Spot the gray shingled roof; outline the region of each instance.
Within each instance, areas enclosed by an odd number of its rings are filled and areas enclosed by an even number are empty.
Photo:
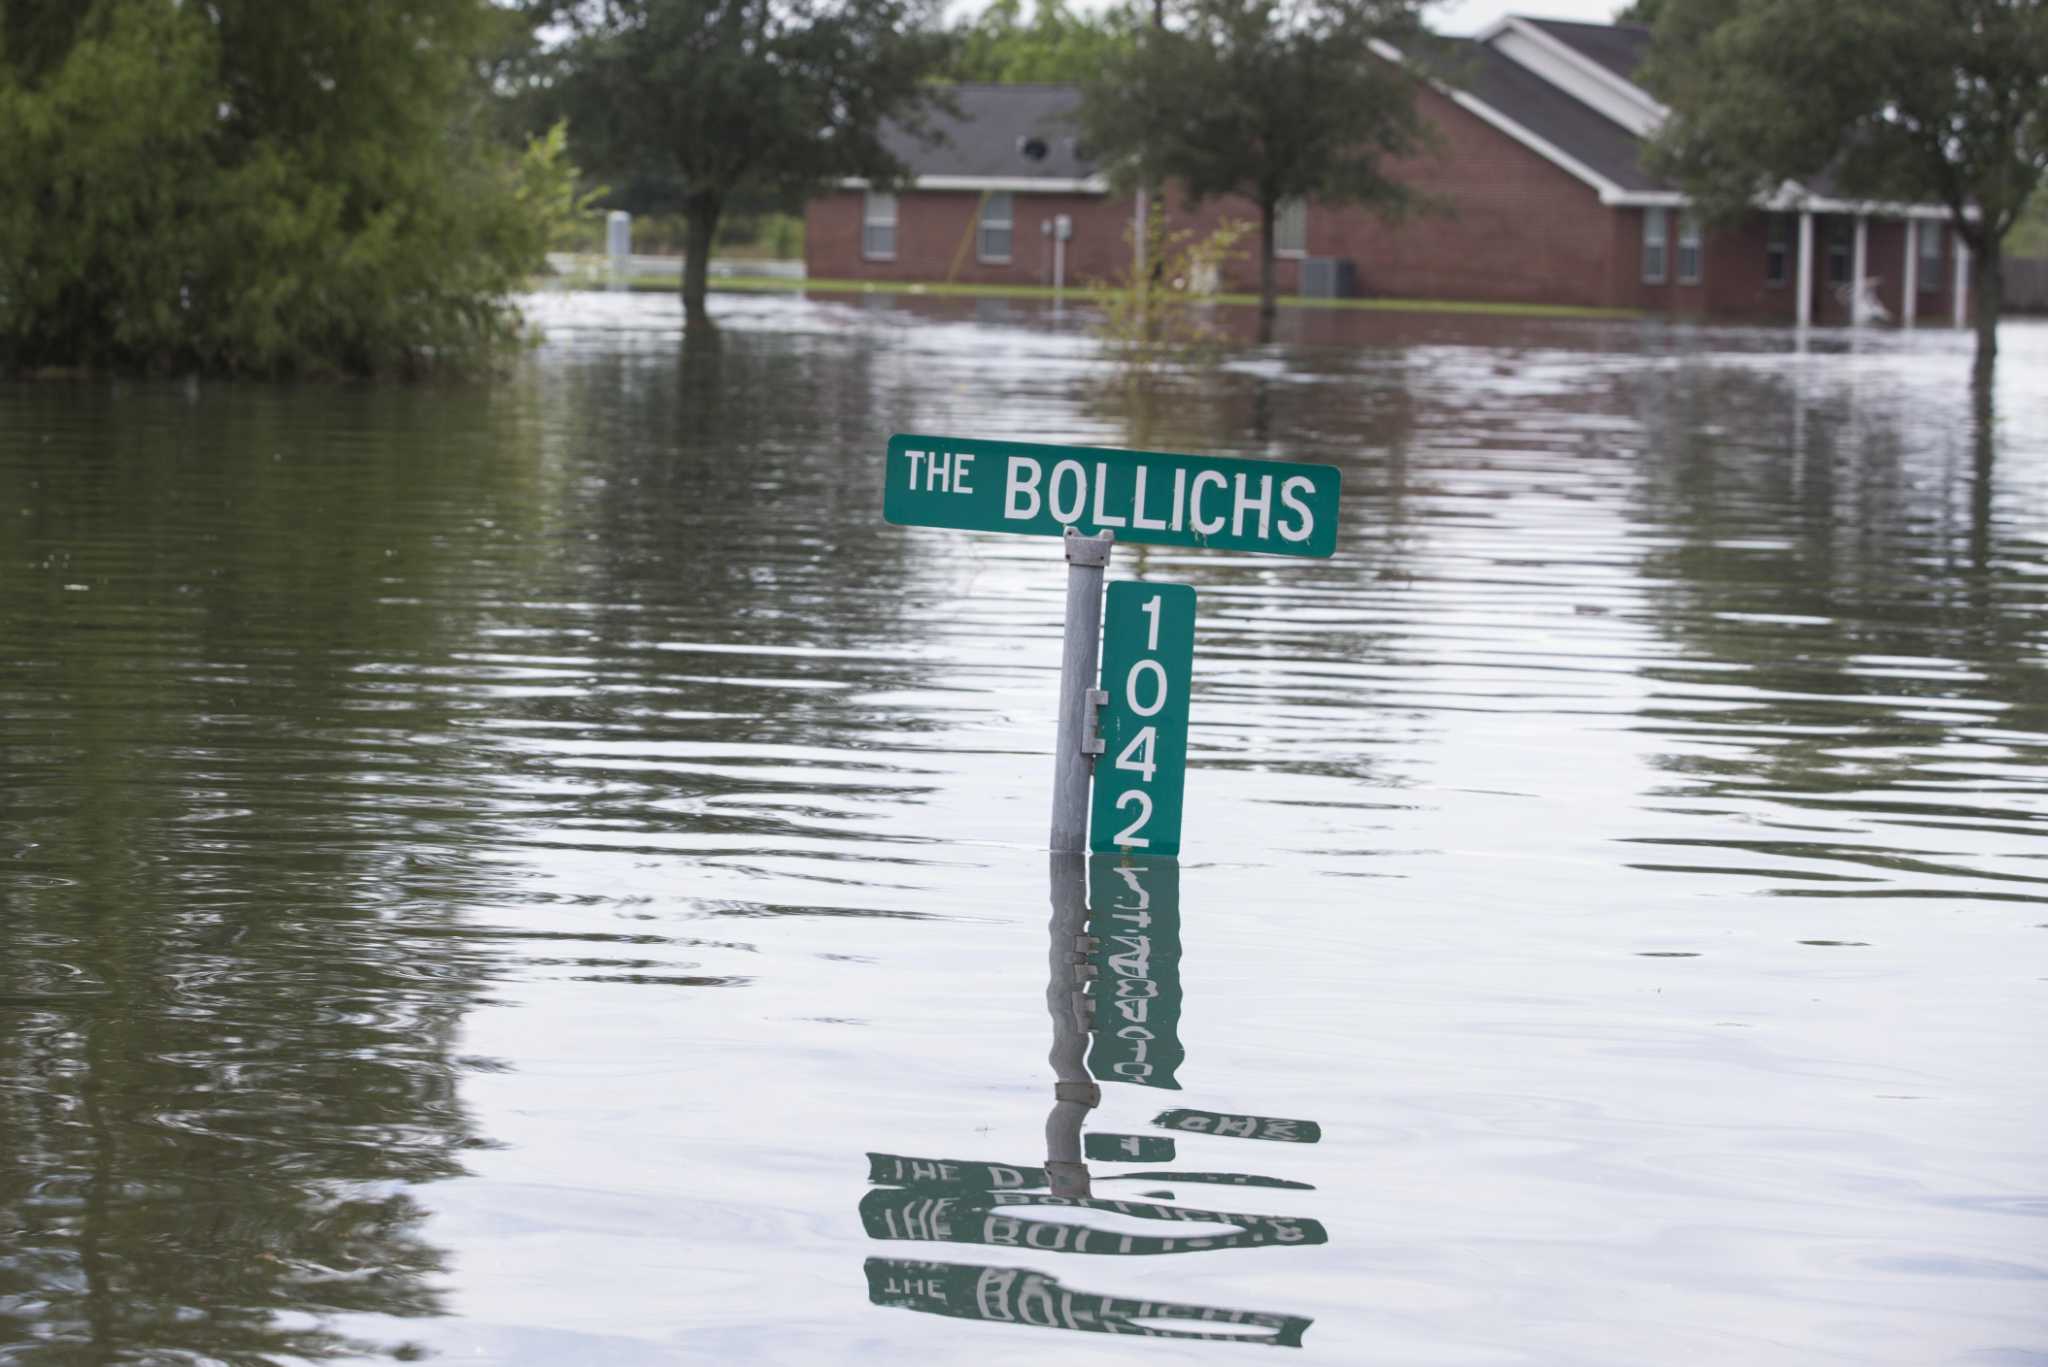
[[[959,116],[938,113],[933,120],[942,138],[937,144],[918,140],[896,125],[884,128],[886,145],[918,176],[1013,177],[1051,180],[1081,179],[1096,173],[1096,164],[1077,155],[1074,117],[1080,94],[1069,86],[968,84],[950,88]],[[1471,39],[1448,39],[1443,42],[1451,57],[1442,77],[1627,191],[1659,191],[1674,188],[1643,170],[1643,142],[1618,124],[1488,46]],[[1639,60],[1649,32],[1639,26],[1602,26],[1531,20],[1597,60]],[[1021,147],[1034,138],[1043,144],[1045,156],[1034,161]]]
[[[1545,19],[1527,18],[1528,23],[1620,77],[1633,81],[1635,72],[1649,51],[1652,34],[1648,27],[1636,24],[1601,24]]]
[[[1520,126],[1544,139],[1614,184],[1628,191],[1657,191],[1675,188],[1644,171],[1640,161],[1645,144],[1629,131],[1492,48],[1474,39],[1445,40],[1453,57],[1445,78]]]
[[[965,84],[949,88],[959,117],[936,111],[932,121],[943,137],[937,144],[921,141],[893,124],[883,129],[884,144],[917,176],[1030,177],[1051,180],[1083,179],[1095,173],[1095,163],[1077,156],[1073,115],[1079,104],[1079,90],[1070,86]],[[1032,159],[1022,145],[1036,138],[1045,148],[1041,159]]]

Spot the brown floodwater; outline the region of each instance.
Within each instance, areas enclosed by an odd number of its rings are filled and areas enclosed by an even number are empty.
[[[532,301],[548,339],[504,383],[474,388],[79,383],[0,387],[0,1362],[26,1366],[438,1359],[513,1364],[1233,1362],[1264,1346],[1329,1364],[2040,1363],[2048,1330],[2048,326],[2012,322],[1994,389],[1972,394],[1968,337],[1335,313],[1287,315],[1278,342],[1142,392],[1113,383],[1081,309],[987,301],[719,296],[717,337],[685,341],[673,299],[585,293]],[[895,430],[1318,461],[1344,471],[1341,540],[1326,562],[1123,546],[1110,577],[1193,584],[1199,595],[1184,852],[1176,867],[1049,862],[1044,848],[1064,571],[1056,542],[884,526],[880,461]],[[1079,1128],[1087,1178],[1045,1163]]]

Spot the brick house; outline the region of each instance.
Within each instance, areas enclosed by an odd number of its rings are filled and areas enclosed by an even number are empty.
[[[1439,147],[1398,167],[1399,176],[1445,208],[1388,224],[1354,207],[1307,202],[1284,206],[1276,231],[1280,291],[1348,277],[1350,292],[1363,296],[1607,307],[1732,320],[1851,323],[1860,296],[1866,318],[1963,323],[1967,306],[1967,255],[1942,206],[1860,203],[1842,199],[1824,179],[1785,186],[1739,224],[1706,229],[1688,209],[1687,197],[1643,167],[1645,144],[1667,111],[1630,78],[1648,49],[1647,28],[1508,17],[1470,39],[1448,41],[1450,76],[1425,81],[1417,95]],[[806,269],[815,278],[991,284],[1087,284],[1128,270],[1135,199],[1117,194],[1077,141],[1071,118],[1079,96],[1070,86],[956,86],[959,117],[946,119],[937,145],[892,133],[892,147],[914,171],[911,186],[892,196],[853,181],[813,198],[807,208]],[[1257,219],[1248,201],[1212,200],[1193,213],[1168,196],[1173,226],[1201,226],[1227,216]],[[1255,290],[1256,262],[1240,260],[1223,283],[1232,290]],[[1302,270],[1308,261],[1349,263],[1346,271]]]

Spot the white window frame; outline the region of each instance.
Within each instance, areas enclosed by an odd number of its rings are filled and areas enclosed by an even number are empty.
[[[1767,288],[1785,288],[1790,284],[1793,229],[1791,217],[1781,213],[1768,214],[1766,229],[1766,259],[1764,282]],[[1778,273],[1774,279],[1770,268],[1774,258],[1778,266]]]
[[[1641,279],[1644,284],[1661,285],[1668,283],[1670,269],[1670,234],[1669,211],[1661,207],[1650,207],[1643,211]]]
[[[865,260],[890,261],[896,259],[896,239],[899,210],[898,197],[893,193],[869,189],[864,192],[862,221],[861,254]],[[886,249],[876,249],[877,234],[886,231]]]
[[[1939,294],[1943,283],[1943,267],[1946,257],[1946,223],[1923,221],[1917,225],[1917,289],[1920,294]]]
[[[1823,282],[1830,290],[1855,286],[1852,231],[1846,219],[1837,218],[1830,221],[1825,234],[1822,255]]]
[[[1703,228],[1697,213],[1685,211],[1679,215],[1676,254],[1676,282],[1681,285],[1699,285],[1703,278],[1704,255],[1703,248]]]
[[[1007,191],[989,191],[980,200],[976,233],[977,261],[990,264],[1008,264],[1013,260],[1015,225],[1014,193]],[[1005,249],[999,253],[990,251],[990,233],[1001,231]],[[999,206],[1004,210],[999,218],[992,211]]]
[[[1308,202],[1304,196],[1279,200],[1275,205],[1273,254],[1278,258],[1301,258],[1307,256],[1307,218]]]

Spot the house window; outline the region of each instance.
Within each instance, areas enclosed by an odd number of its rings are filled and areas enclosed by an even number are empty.
[[[896,253],[897,198],[893,193],[868,191],[865,197],[863,220],[862,253],[866,259],[893,260]]]
[[[1297,197],[1279,201],[1275,208],[1274,233],[1274,253],[1279,256],[1302,256],[1306,254],[1306,222],[1307,206],[1306,199]]]
[[[1642,260],[1642,281],[1648,284],[1664,284],[1667,278],[1668,211],[1661,208],[1652,208],[1644,210]]]
[[[1788,215],[1774,214],[1768,217],[1765,271],[1765,282],[1767,286],[1782,287],[1788,282],[1791,241],[1791,221]]]
[[[977,239],[978,260],[993,263],[1008,263],[1012,257],[1013,233],[1013,195],[1009,192],[990,192],[982,198]]]
[[[1850,226],[1846,220],[1836,219],[1829,227],[1826,249],[1826,261],[1827,281],[1830,286],[1845,286],[1851,283],[1851,261]]]
[[[1942,284],[1945,227],[1942,223],[1921,221],[1917,228],[1918,267],[1916,272],[1918,292],[1931,294],[1940,292]]]
[[[1693,285],[1700,283],[1702,271],[1702,225],[1695,214],[1688,212],[1681,215],[1679,220],[1677,252],[1677,279],[1680,284]]]

